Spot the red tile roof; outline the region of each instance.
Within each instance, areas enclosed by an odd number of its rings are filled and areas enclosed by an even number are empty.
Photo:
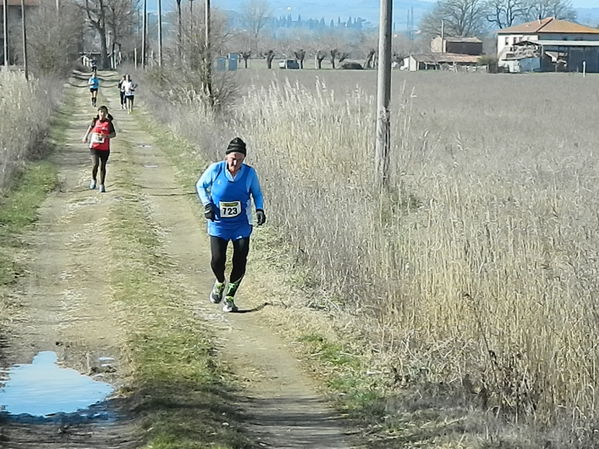
[[[551,17],[533,21],[498,30],[497,34],[540,34],[544,33],[583,34],[599,34],[599,29],[587,27],[582,25],[567,21]]]
[[[432,54],[428,53],[429,54],[417,54],[411,55],[416,61],[430,63],[462,63],[473,64],[477,63],[480,57],[479,55],[470,55],[450,53],[436,53]]]

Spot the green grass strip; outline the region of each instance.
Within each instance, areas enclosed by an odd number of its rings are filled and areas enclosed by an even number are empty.
[[[21,247],[22,243],[18,237],[24,233],[38,218],[38,208],[49,193],[58,187],[57,168],[50,160],[43,160],[30,161],[14,181],[11,188],[0,200],[0,287],[10,285],[16,280],[22,270],[14,260],[14,252],[16,248]],[[40,142],[39,145],[48,148],[44,155],[50,155],[54,147],[64,145],[68,121],[64,118],[71,114],[74,108],[74,99],[67,96],[67,100],[54,115],[49,126],[51,136],[44,142]]]
[[[27,230],[28,226],[36,221],[38,217],[37,210],[49,192],[55,189],[57,184],[57,171],[54,165],[46,161],[40,161],[29,165],[21,175],[5,198],[0,199],[0,286],[13,284],[21,271],[14,259],[15,249],[23,245],[17,237]]]
[[[119,318],[127,333],[126,355],[131,362],[134,393],[133,402],[133,413],[140,417],[147,449],[249,448],[254,447],[238,429],[238,419],[232,406],[232,393],[223,380],[227,374],[216,363],[209,327],[190,311],[190,300],[186,302],[185,286],[177,284],[177,271],[162,250],[162,244],[138,189],[130,181],[123,181],[122,186],[129,193],[110,212],[110,227],[112,260],[116,261],[111,270],[111,284]],[[126,172],[122,179],[129,180],[136,179]]]

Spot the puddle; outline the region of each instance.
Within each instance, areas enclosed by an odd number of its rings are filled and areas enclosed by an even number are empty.
[[[157,168],[160,166],[153,164],[144,164],[144,167],[147,168]]]
[[[67,414],[76,413],[87,416],[86,410],[105,399],[113,391],[113,387],[108,383],[96,381],[89,377],[81,374],[76,370],[58,367],[56,353],[51,351],[42,351],[35,356],[31,364],[15,365],[2,373],[6,380],[0,391],[0,412],[12,415],[27,415],[43,417],[55,414]],[[97,415],[97,409],[92,414]]]

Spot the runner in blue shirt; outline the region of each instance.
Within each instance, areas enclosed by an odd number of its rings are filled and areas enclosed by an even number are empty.
[[[88,79],[88,83],[91,96],[91,102],[92,106],[96,106],[97,93],[100,85],[100,80],[97,76],[97,75],[96,71],[94,71],[91,77]]]
[[[266,220],[263,208],[263,198],[257,174],[254,168],[243,163],[246,156],[246,143],[237,136],[228,145],[224,161],[213,163],[201,176],[196,185],[196,190],[204,207],[204,214],[208,222],[208,231],[211,247],[211,267],[217,279],[210,294],[210,302],[217,304],[225,297],[223,312],[234,312],[238,310],[234,302],[234,296],[245,274],[252,226],[252,199],[255,204],[257,225],[261,226]],[[227,246],[230,240],[233,244],[232,269],[228,286],[225,295],[225,267]]]

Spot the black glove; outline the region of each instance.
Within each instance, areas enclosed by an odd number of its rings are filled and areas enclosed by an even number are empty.
[[[210,221],[214,221],[215,219],[215,214],[211,203],[210,203],[204,206],[204,215],[206,219]]]
[[[257,209],[256,212],[257,221],[257,225],[259,226],[263,225],[266,221],[266,217],[264,211],[261,209]]]

